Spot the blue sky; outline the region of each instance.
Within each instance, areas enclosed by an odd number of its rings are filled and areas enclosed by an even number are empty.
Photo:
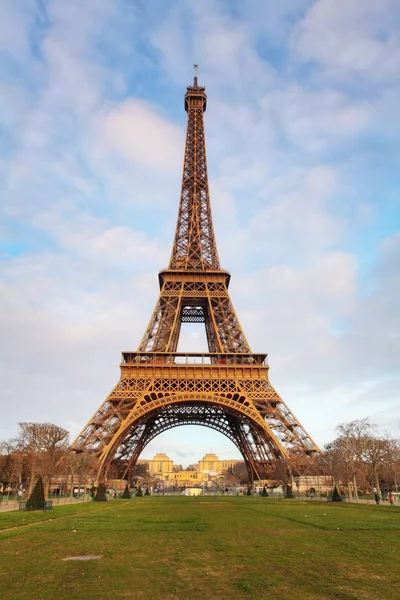
[[[269,352],[271,382],[320,446],[332,439],[337,423],[368,416],[384,431],[399,436],[400,324],[400,157],[400,4],[395,0],[342,0],[220,1],[56,0],[4,0],[0,28],[0,140],[2,377],[0,439],[13,435],[20,420],[52,421],[67,428],[74,437],[118,381],[120,351],[137,348],[157,297],[157,271],[168,264],[177,215],[186,119],[182,98],[192,78],[192,63],[200,63],[199,79],[207,88],[206,136],[214,223],[222,266],[232,272],[231,296],[253,351]],[[233,446],[221,436],[205,429],[177,428],[152,441],[144,456],[163,450],[186,465],[211,450],[225,457],[237,455]],[[180,350],[204,350],[204,332],[188,327],[183,330]]]

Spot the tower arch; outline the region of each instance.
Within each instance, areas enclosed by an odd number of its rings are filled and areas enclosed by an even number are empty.
[[[149,442],[162,432],[180,425],[193,424],[205,426],[220,432],[231,440],[241,453],[247,466],[250,479],[261,478],[268,466],[275,458],[288,458],[287,452],[266,421],[262,418],[250,399],[231,393],[225,395],[217,395],[210,393],[193,393],[189,395],[182,393],[161,395],[154,399],[145,394],[143,403],[139,403],[135,412],[128,415],[103,449],[100,455],[100,474],[107,475],[108,469],[117,456],[135,462]]]

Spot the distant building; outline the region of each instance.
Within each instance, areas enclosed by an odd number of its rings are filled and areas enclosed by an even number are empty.
[[[200,472],[207,471],[214,471],[221,475],[225,471],[234,471],[235,465],[242,461],[236,460],[220,460],[216,454],[210,453],[204,456],[198,463]]]
[[[137,464],[147,464],[149,474],[156,477],[167,485],[173,485],[177,487],[195,485],[205,485],[209,480],[221,475],[225,471],[233,471],[237,463],[242,462],[237,460],[220,460],[216,454],[208,453],[198,463],[191,465],[185,470],[182,469],[182,465],[174,465],[173,461],[164,453],[157,453],[153,459],[140,459]]]
[[[333,481],[331,476],[319,475],[302,475],[300,476],[294,477],[294,486],[293,491],[300,493],[314,492],[319,493],[325,493],[331,491],[333,486]]]
[[[149,460],[148,463],[149,474],[154,475],[161,476],[165,474],[173,472],[173,461],[164,453],[157,453],[152,460]]]
[[[201,476],[198,471],[190,470],[190,471],[186,470],[173,473],[171,478],[170,483],[179,487],[184,486],[196,485],[200,485],[203,481],[204,477]]]

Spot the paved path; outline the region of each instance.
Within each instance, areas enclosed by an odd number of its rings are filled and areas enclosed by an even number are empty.
[[[53,499],[53,506],[60,506],[68,504],[78,504],[91,501],[91,498],[85,498],[87,499],[79,498],[80,499],[75,498],[65,497],[67,498]],[[13,511],[17,511],[19,508],[19,501],[11,500],[9,501],[4,501],[0,503],[0,514],[6,512]]]

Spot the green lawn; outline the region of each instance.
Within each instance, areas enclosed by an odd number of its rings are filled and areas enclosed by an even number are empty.
[[[268,498],[192,498],[167,496],[160,498],[146,497],[56,508],[47,513],[6,513],[0,515],[0,597],[4,600],[39,600],[50,599],[89,600],[168,599],[191,600],[251,598],[257,600],[272,598],[280,600],[371,599],[399,600],[400,596],[400,509],[396,507],[304,502],[297,500],[274,501]],[[101,554],[103,558],[89,562],[62,561],[66,556]]]

